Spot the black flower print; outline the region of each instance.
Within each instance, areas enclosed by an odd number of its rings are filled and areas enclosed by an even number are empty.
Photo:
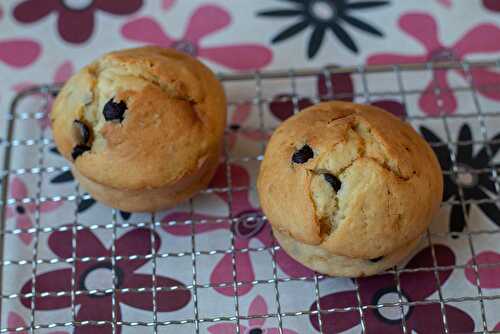
[[[500,226],[500,210],[493,199],[497,194],[494,180],[490,171],[491,168],[497,168],[491,161],[500,148],[500,133],[497,134],[474,155],[472,142],[473,140],[471,130],[468,124],[463,124],[459,131],[455,154],[457,170],[453,174],[453,164],[451,158],[449,147],[435,134],[429,129],[425,127],[420,127],[420,131],[426,140],[431,143],[440,163],[444,173],[444,186],[443,201],[453,199],[460,202],[459,186],[463,191],[463,199],[466,203],[463,210],[461,203],[452,204],[450,218],[450,231],[455,232],[459,232],[463,231],[466,223],[466,219],[465,215],[469,216],[471,205],[471,201],[479,201],[475,205],[494,223]],[[491,152],[491,157],[488,153],[488,145]]]
[[[74,177],[70,169],[69,171],[64,171],[58,174],[49,181],[53,184],[58,184],[72,182],[74,181]],[[77,209],[78,213],[84,212],[89,209],[95,204],[96,204],[96,200],[92,198],[85,198],[80,201]],[[122,219],[126,220],[130,219],[131,213],[119,210],[119,212]],[[56,147],[50,148],[50,152],[55,154],[60,156],[60,154]]]
[[[382,37],[383,33],[372,25],[353,16],[354,11],[387,5],[389,1],[362,1],[340,0],[284,0],[293,3],[294,7],[259,11],[258,16],[277,18],[297,18],[296,22],[286,28],[280,32],[272,39],[272,43],[276,43],[290,38],[311,26],[312,32],[308,44],[307,53],[309,58],[313,58],[318,52],[327,31],[331,31],[342,44],[353,52],[358,53],[358,47],[345,28],[348,24],[360,30],[375,36]]]

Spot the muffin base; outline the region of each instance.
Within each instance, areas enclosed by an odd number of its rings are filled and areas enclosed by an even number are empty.
[[[218,154],[214,154],[211,159],[207,159],[203,165],[193,174],[185,177],[173,185],[169,185],[161,188],[148,188],[136,190],[120,189],[113,188],[96,182],[79,173],[73,164],[72,171],[75,178],[86,191],[96,200],[110,207],[129,212],[152,212],[164,210],[171,208],[185,201],[207,187],[215,173],[218,165]]]
[[[420,241],[420,237],[412,241],[406,245],[387,255],[378,261],[374,262],[364,259],[351,258],[333,254],[319,247],[302,243],[284,234],[273,228],[273,233],[276,239],[284,250],[294,259],[305,266],[317,272],[332,276],[357,277],[361,277],[373,275],[396,265],[406,258],[417,246]]]

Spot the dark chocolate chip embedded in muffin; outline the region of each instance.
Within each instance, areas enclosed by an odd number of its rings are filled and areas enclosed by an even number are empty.
[[[80,144],[87,144],[90,140],[90,130],[88,126],[86,124],[81,121],[77,120],[76,119],[73,123],[73,135],[75,139],[76,142]]]
[[[91,149],[88,145],[82,144],[77,144],[73,149],[71,155],[73,159],[74,160],[75,160],[85,152],[88,151],[92,150]]]
[[[340,180],[335,176],[334,175],[329,173],[324,173],[326,174],[323,174],[325,181],[329,183],[336,192],[338,192],[340,189],[342,184]]]
[[[106,121],[117,121],[122,122],[124,118],[124,114],[127,109],[127,104],[123,101],[115,102],[114,99],[110,99],[105,105],[103,109],[103,114]]]
[[[292,162],[299,164],[301,164],[305,163],[310,159],[314,157],[314,153],[310,146],[306,144],[302,147],[302,148],[296,151],[292,156]]]

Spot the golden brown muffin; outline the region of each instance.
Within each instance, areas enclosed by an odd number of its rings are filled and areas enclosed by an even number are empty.
[[[368,260],[391,255],[392,260],[382,261],[376,269],[389,266],[402,259],[394,254],[409,253],[424,232],[438,208],[442,197],[443,181],[439,164],[431,148],[410,126],[387,112],[372,106],[343,102],[327,102],[310,107],[290,118],[280,125],[273,135],[267,147],[258,180],[258,190],[262,208],[274,230],[298,242],[294,247],[301,244],[318,247],[318,254],[330,254],[355,260]],[[342,273],[356,277],[362,268],[358,268]],[[291,255],[301,261],[305,258],[294,251]],[[311,248],[306,248],[300,254],[311,253]],[[342,272],[334,268],[326,273]],[[306,262],[310,267],[319,268],[311,263]],[[370,270],[364,273],[372,274],[377,270]]]
[[[226,119],[226,102],[223,88],[212,72],[204,65],[188,55],[174,50],[157,47],[143,47],[123,50],[106,54],[78,72],[64,85],[55,102],[50,116],[55,141],[61,154],[72,163],[72,168],[76,178],[94,198],[112,207],[127,211],[154,211],[169,208],[189,198],[207,186],[217,167]]]

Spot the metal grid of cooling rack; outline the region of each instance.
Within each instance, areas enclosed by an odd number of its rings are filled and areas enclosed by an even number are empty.
[[[366,332],[365,314],[368,310],[398,307],[402,315],[400,322],[402,333],[410,333],[404,315],[404,307],[434,304],[440,304],[444,332],[448,333],[450,324],[445,311],[445,305],[449,303],[476,302],[480,304],[480,316],[477,333],[500,333],[492,329],[493,324],[487,323],[485,301],[500,299],[500,295],[484,294],[480,284],[479,268],[481,264],[476,263],[473,236],[480,234],[497,235],[500,243],[500,229],[484,230],[471,230],[466,226],[465,231],[456,233],[466,238],[472,257],[472,264],[442,267],[438,265],[433,246],[433,238],[439,235],[428,230],[425,238],[432,251],[433,266],[428,268],[407,269],[395,268],[386,272],[393,274],[399,298],[397,302],[372,305],[363,304],[359,292],[358,280],[353,280],[357,297],[357,303],[344,308],[321,309],[319,282],[326,277],[316,274],[311,277],[282,278],[277,275],[276,252],[281,248],[274,241],[271,247],[235,249],[235,235],[232,234],[229,249],[196,250],[195,225],[213,223],[208,220],[194,220],[160,222],[153,213],[149,220],[137,223],[118,223],[117,210],[112,210],[112,220],[105,224],[80,225],[77,210],[71,218],[72,226],[45,227],[40,224],[40,207],[42,203],[53,201],[72,201],[77,203],[91,197],[87,194],[80,194],[79,185],[75,186],[74,195],[58,196],[42,196],[42,180],[48,173],[69,171],[69,166],[56,167],[45,166],[44,147],[53,143],[52,139],[44,137],[44,132],[37,138],[17,139],[14,132],[15,124],[28,119],[39,119],[43,117],[51,96],[55,96],[60,88],[56,85],[46,85],[27,90],[17,95],[6,118],[8,123],[6,135],[0,138],[1,148],[4,152],[4,162],[1,178],[2,188],[0,213],[1,225],[0,238],[4,241],[6,235],[33,234],[32,257],[19,260],[10,260],[8,250],[0,248],[1,274],[7,266],[31,266],[32,292],[25,294],[3,294],[2,275],[0,278],[2,307],[6,300],[20,298],[31,298],[30,322],[24,327],[7,328],[5,319],[1,319],[0,332],[34,331],[50,328],[74,328],[78,326],[109,326],[114,334],[118,327],[150,328],[154,333],[170,325],[193,325],[196,333],[201,333],[200,324],[232,321],[239,325],[240,321],[255,318],[276,318],[279,332],[283,334],[283,318],[310,315],[317,316],[321,333],[323,333],[322,317],[330,313],[359,312],[361,332]],[[408,95],[422,93],[420,89],[405,89],[401,74],[410,71],[425,71],[432,75],[434,80],[434,98],[439,109],[443,106],[442,96],[449,88],[439,86],[435,76],[436,71],[454,69],[464,72],[468,85],[450,88],[452,92],[470,92],[475,111],[464,114],[448,115],[442,112],[435,116],[407,115],[407,121],[432,119],[442,122],[446,137],[446,143],[432,145],[447,145],[451,153],[452,169],[443,171],[447,175],[456,176],[460,173],[454,147],[460,144],[484,144],[491,158],[492,153],[486,124],[488,117],[500,116],[500,111],[484,113],[478,99],[478,89],[499,89],[500,82],[478,88],[471,74],[471,68],[500,68],[500,62],[448,62],[383,66],[327,67],[321,69],[281,71],[223,75],[219,76],[227,88],[237,82],[252,82],[255,87],[255,93],[249,101],[258,111],[258,128],[265,133],[273,130],[264,126],[264,104],[270,101],[263,96],[263,83],[268,80],[288,80],[290,97],[295,112],[299,112],[299,95],[297,91],[297,80],[323,74],[327,79],[333,74],[346,73],[360,75],[362,91],[349,97],[362,99],[367,102],[379,95],[397,96],[405,106]],[[246,285],[270,284],[274,286],[276,311],[257,316],[245,316],[241,314],[238,293],[233,294],[234,311],[232,316],[204,318],[200,316],[198,305],[201,298],[198,291],[205,288],[230,287],[236,292],[239,286]],[[184,287],[191,291],[194,307],[192,317],[166,321],[157,320],[157,292],[179,289],[180,287],[158,287],[156,278],[157,260],[162,258],[188,256],[192,262],[191,282]],[[102,290],[79,290],[75,281],[75,265],[77,261],[111,262],[114,288]],[[116,294],[121,293],[139,293],[150,292],[152,296],[153,313],[151,322],[129,322],[116,319]],[[118,289],[115,269],[116,261],[131,260],[139,258],[152,259],[152,287]],[[264,251],[271,253],[273,278],[266,280],[238,281],[237,274],[236,252]],[[294,281],[311,281],[314,285],[317,310],[306,309],[296,312],[283,312],[279,284]],[[156,253],[154,231],[164,224],[172,225],[184,224],[192,226],[191,251],[179,253]],[[470,265],[476,274],[477,296],[469,296],[445,298],[439,279],[439,271],[454,269],[463,269]],[[399,278],[402,272],[411,273],[421,271],[433,272],[438,287],[437,298],[415,301],[406,301],[403,297]],[[218,254],[232,255],[232,281],[215,284],[205,284],[198,281],[196,264],[200,255]],[[81,229],[99,230],[103,229],[111,231],[112,238],[111,257],[94,258],[88,257],[76,258],[76,233]],[[36,276],[40,264],[68,263],[72,266],[71,291],[39,292],[35,290]],[[76,311],[75,300],[78,295],[96,295],[103,294],[112,294],[112,321],[76,321]],[[152,251],[146,256],[136,255],[126,256],[116,255],[117,230],[130,227],[150,228]],[[54,296],[70,296],[72,321],[57,323],[41,323],[36,320],[35,296],[40,298]],[[68,230],[72,231],[72,257],[65,259],[51,259],[39,258],[37,251],[40,234]],[[224,158],[227,168],[227,188],[207,188],[204,193],[227,192],[230,212],[226,218],[216,220],[234,223],[243,219],[250,221],[266,218],[259,214],[243,218],[234,217],[231,213],[233,187],[229,163],[233,161],[261,161],[264,145],[259,155],[234,158],[226,148]],[[6,224],[6,208],[20,203],[35,203],[34,227],[27,229],[7,229]],[[454,141],[450,130],[449,119],[469,118],[478,119],[482,138],[465,143]],[[8,192],[9,176],[31,174],[37,176],[35,197],[9,198]],[[35,168],[11,168],[12,150],[22,146],[33,146],[37,148],[38,162]],[[398,89],[376,93],[369,91],[366,76],[378,73],[392,74]],[[17,112],[20,101],[35,94],[43,96],[45,102],[42,109],[28,112]],[[500,203],[498,198],[478,200],[464,199],[463,187],[459,185],[459,198],[449,200],[446,205],[460,204],[465,214],[467,204],[483,202]],[[335,84],[326,79],[327,95],[310,97],[313,102],[345,97],[335,92]],[[490,173],[498,194],[500,194],[500,180],[497,167],[472,171],[476,173]],[[229,95],[229,109],[235,104]]]

